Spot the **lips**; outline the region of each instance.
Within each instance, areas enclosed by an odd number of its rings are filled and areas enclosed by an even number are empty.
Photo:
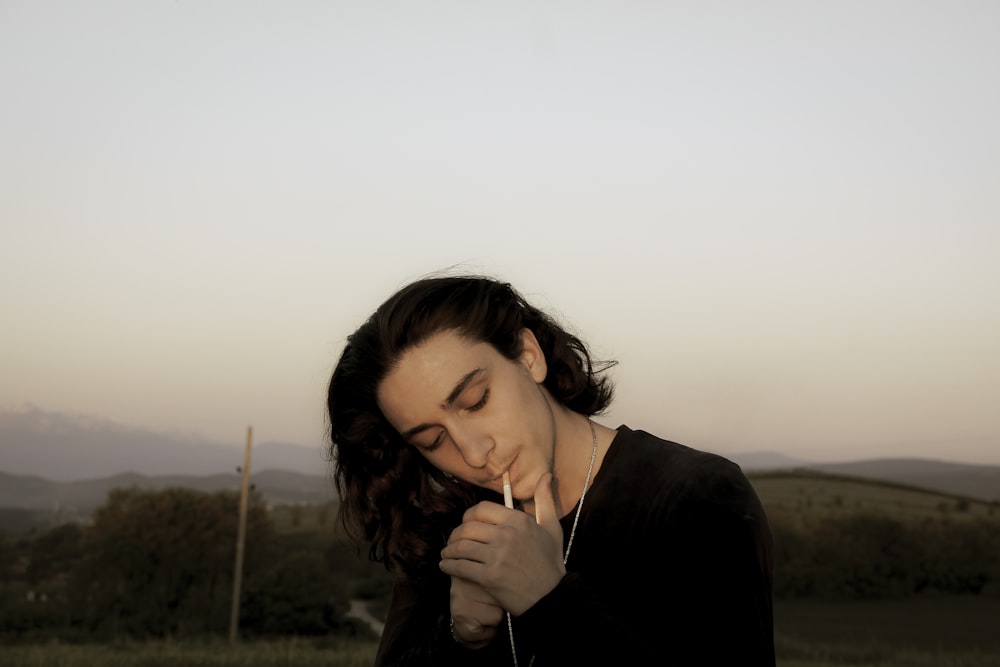
[[[506,472],[509,474],[511,481],[511,486],[514,487],[514,474],[513,469],[519,457],[516,457],[507,465],[501,469],[501,473],[497,476],[488,481],[488,483],[497,485],[498,489],[502,491],[503,485],[503,473]]]

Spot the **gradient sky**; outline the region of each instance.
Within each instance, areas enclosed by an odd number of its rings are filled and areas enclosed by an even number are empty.
[[[824,462],[904,455],[1000,465],[1000,2],[898,0],[818,2],[366,2],[0,1],[0,404],[107,417],[124,424],[198,434],[240,446],[250,424],[258,441],[322,442],[326,382],[346,337],[394,288],[450,264],[505,277],[592,342],[597,356],[617,358],[618,399],[605,424],[624,423],[722,454],[766,449]]]

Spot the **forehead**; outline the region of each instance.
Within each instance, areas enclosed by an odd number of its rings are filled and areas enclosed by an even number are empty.
[[[490,344],[465,338],[456,332],[451,330],[438,333],[403,353],[397,363],[379,385],[377,393],[379,404],[389,420],[398,426],[397,419],[407,417],[418,411],[423,412],[436,406],[440,408],[453,390],[470,372],[479,369],[489,372],[502,358]]]

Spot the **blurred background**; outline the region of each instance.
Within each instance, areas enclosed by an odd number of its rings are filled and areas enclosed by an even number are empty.
[[[731,456],[745,467],[774,524],[776,639],[781,667],[996,665],[1000,595],[1000,52],[1000,4],[985,1],[695,2],[313,2],[0,0],[0,665],[282,665],[344,667],[371,664],[391,580],[343,538],[323,458],[326,384],[346,338],[398,286],[441,269],[481,272],[506,279],[589,341],[598,358],[616,359],[617,402],[602,419]],[[243,569],[233,566],[245,433],[252,424],[254,443]],[[248,642],[224,647],[237,571],[243,576],[238,633]]]

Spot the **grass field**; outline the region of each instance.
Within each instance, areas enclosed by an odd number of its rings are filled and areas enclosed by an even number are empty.
[[[828,518],[864,514],[889,517],[901,521],[917,521],[927,519],[946,519],[956,521],[983,519],[1000,522],[1000,504],[987,502],[888,482],[815,473],[797,472],[779,472],[775,473],[752,473],[749,477],[772,521],[790,521],[795,524],[806,525]]]
[[[902,600],[844,601],[777,601],[775,608],[775,628],[780,634],[805,643],[845,644],[854,642],[910,648],[928,651],[947,650],[970,650],[989,651],[998,657],[996,665],[1000,666],[1000,597],[971,596],[967,597],[918,598]]]
[[[174,642],[164,641],[85,645],[66,645],[54,644],[27,646],[0,646],[0,667],[352,667],[372,667],[376,646],[374,642],[353,640],[333,641],[287,640],[260,642],[244,642],[232,645],[222,641],[192,642]]]
[[[286,640],[233,646],[221,643],[179,644],[164,642],[133,644],[71,646],[67,645],[23,646],[0,646],[0,664],[4,667],[196,667],[371,667],[376,645],[367,641],[335,646]],[[1000,653],[968,649],[916,650],[860,641],[834,645],[801,643],[778,636],[778,667],[951,667],[997,667]]]
[[[976,597],[863,602],[779,601],[776,607],[776,643],[779,667],[997,667],[1000,663],[1000,599]],[[288,639],[268,642],[244,642],[232,645],[221,640],[202,642],[127,642],[108,645],[68,645],[0,646],[0,667],[237,667],[371,667],[376,649],[373,641],[339,639],[305,640]]]

